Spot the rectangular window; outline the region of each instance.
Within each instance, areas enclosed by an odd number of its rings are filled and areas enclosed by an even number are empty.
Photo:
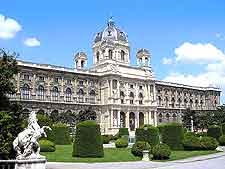
[[[83,86],[83,81],[79,81],[79,85],[82,86]]]
[[[67,84],[70,84],[68,85],[72,84],[71,80],[69,78],[67,81]]]
[[[113,89],[117,89],[117,80],[113,80],[112,84],[113,88]]]
[[[141,100],[139,100],[139,104],[142,105],[143,103],[143,101]]]
[[[133,100],[130,100],[130,104],[133,104]]]
[[[29,75],[24,75],[24,80],[29,80]]]
[[[121,99],[121,104],[124,104],[124,99]]]
[[[54,78],[54,82],[58,83],[59,82],[59,78],[55,77],[57,78]]]
[[[39,76],[39,81],[44,81],[44,76]]]
[[[132,83],[130,86],[130,87],[132,90],[134,86],[133,85]]]
[[[142,90],[142,86],[139,86],[139,90]]]

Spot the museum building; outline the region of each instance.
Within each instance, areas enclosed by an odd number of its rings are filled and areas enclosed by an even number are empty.
[[[125,32],[117,27],[111,18],[107,24],[106,28],[102,31],[97,33],[92,46],[93,52],[93,65],[89,68],[86,67],[88,58],[85,52],[79,52],[74,55],[74,68],[69,68],[45,64],[40,64],[23,61],[18,61],[19,71],[15,78],[15,82],[17,91],[14,95],[10,95],[11,100],[18,101],[22,104],[25,112],[35,111],[46,113],[51,116],[59,114],[64,115],[70,118],[70,115],[76,114],[83,110],[90,109],[96,113],[97,117],[97,121],[100,125],[102,134],[113,134],[117,133],[120,127],[127,127],[131,133],[138,127],[144,124],[149,124],[156,125],[167,122],[181,122],[182,113],[188,108],[199,111],[215,110],[220,103],[220,89],[213,87],[199,87],[156,80],[151,64],[151,53],[146,49],[142,49],[138,50],[136,56],[137,66],[130,65],[130,47],[128,42],[128,38]]]

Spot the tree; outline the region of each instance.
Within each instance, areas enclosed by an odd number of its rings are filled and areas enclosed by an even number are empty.
[[[211,124],[211,125],[215,124],[213,125],[219,125],[223,123],[225,123],[225,104],[224,104],[220,106],[219,106],[215,112],[214,110],[213,117],[213,124]]]
[[[76,121],[79,122],[85,121],[88,120],[96,120],[97,116],[96,118],[96,112],[91,109],[91,107],[89,107],[89,108],[83,111],[80,111],[78,115],[76,117]]]
[[[18,133],[21,132],[24,126],[24,121],[21,112],[22,107],[16,103],[10,103],[8,98],[7,95],[10,94],[14,94],[15,92],[15,87],[13,83],[13,77],[18,71],[17,63],[15,58],[16,54],[15,53],[11,54],[9,52],[7,53],[4,49],[0,49],[0,134],[0,159],[6,159],[13,158],[15,154],[12,147],[13,140],[17,137]]]
[[[187,108],[185,112],[184,112],[182,117],[183,125],[185,128],[190,129],[191,127],[191,120],[193,120],[193,125],[195,130],[198,123],[198,116],[196,111],[192,110],[191,111],[188,107],[188,110]]]
[[[13,83],[13,76],[18,73],[18,68],[15,56],[17,56],[15,53],[11,54],[9,52],[7,53],[4,49],[0,49],[0,111],[3,110],[8,110],[10,105],[9,100],[7,97],[7,94],[14,94],[15,92],[15,87]]]

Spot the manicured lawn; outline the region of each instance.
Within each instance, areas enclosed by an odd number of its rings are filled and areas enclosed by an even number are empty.
[[[128,148],[117,149],[115,148],[110,148],[104,149],[104,154],[105,154],[103,158],[78,158],[72,157],[72,145],[57,145],[56,147],[56,151],[54,152],[48,152],[40,153],[45,156],[46,156],[49,162],[90,162],[88,163],[97,162],[114,162],[137,161],[141,160],[141,158],[133,156],[130,149]],[[187,158],[201,155],[205,155],[215,153],[218,151],[173,151],[170,157],[169,161]]]
[[[46,156],[49,162],[113,162],[132,161],[138,161],[141,159],[132,155],[130,149],[126,148],[119,149],[111,148],[104,149],[104,157],[102,158],[78,158],[72,157],[72,145],[56,145],[56,151],[54,152],[48,152],[40,153],[45,156]]]

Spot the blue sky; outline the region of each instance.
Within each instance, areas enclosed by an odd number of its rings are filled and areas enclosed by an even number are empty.
[[[225,0],[212,1],[208,0],[172,0],[168,1],[162,0],[104,1],[59,1],[47,1],[41,0],[37,1],[19,0],[9,1],[1,1],[0,12],[0,46],[12,51],[16,51],[20,54],[19,59],[41,63],[45,63],[73,67],[73,54],[79,51],[85,51],[88,55],[88,65],[92,65],[92,51],[91,47],[96,32],[100,31],[105,28],[108,19],[112,15],[116,25],[127,33],[131,49],[131,56],[132,64],[135,65],[136,61],[135,54],[139,48],[147,48],[151,53],[152,57],[151,62],[157,78],[163,80],[204,86],[211,85],[220,87],[223,91],[225,87]],[[6,19],[12,19],[19,25],[15,25],[6,26]],[[224,96],[222,96],[222,102],[224,102]]]

